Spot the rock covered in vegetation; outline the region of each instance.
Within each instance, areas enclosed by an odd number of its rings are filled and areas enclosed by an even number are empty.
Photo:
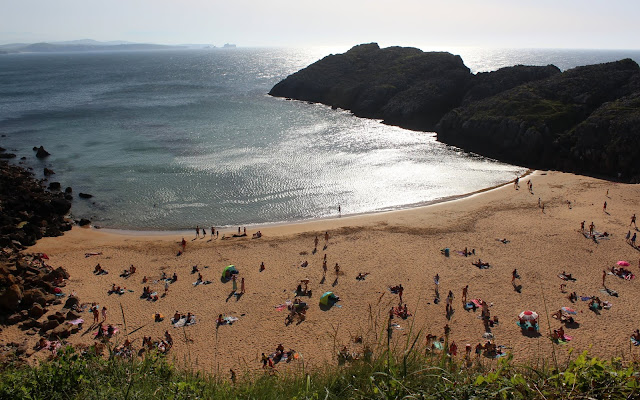
[[[629,181],[637,181],[640,177],[640,167],[634,161],[640,157],[640,102],[639,67],[634,61],[627,59],[621,61],[575,68],[542,80],[518,86],[490,97],[469,103],[448,113],[437,126],[438,140],[497,159],[534,168],[556,169],[573,172],[620,178]]]
[[[425,52],[412,48],[393,47],[382,49],[374,43],[356,46],[343,54],[328,56],[286,78],[271,89],[270,95],[320,103],[350,110],[357,116],[382,119],[387,123],[411,129],[437,131],[439,141],[506,162],[535,168],[554,169],[589,174],[635,182],[640,181],[640,166],[636,161],[640,156],[640,109],[638,105],[640,94],[640,72],[637,64],[629,59],[603,64],[579,67],[563,72],[554,66],[513,66],[486,73],[472,74],[459,57],[448,53]]]

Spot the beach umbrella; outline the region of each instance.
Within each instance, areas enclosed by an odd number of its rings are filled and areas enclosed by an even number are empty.
[[[538,318],[538,314],[534,311],[524,311],[519,314],[519,319],[526,321],[536,321]]]
[[[329,291],[323,294],[320,299],[320,304],[327,305],[329,305],[333,295],[333,292]]]
[[[572,314],[574,315],[578,313],[573,309],[569,307],[562,307],[561,310],[566,313],[568,314]]]
[[[625,266],[625,267],[630,265],[629,262],[625,261],[619,261],[618,260],[617,265],[621,266]]]
[[[223,269],[222,274],[222,278],[227,278],[229,277],[233,274],[237,274],[238,272],[234,265],[229,265]]]

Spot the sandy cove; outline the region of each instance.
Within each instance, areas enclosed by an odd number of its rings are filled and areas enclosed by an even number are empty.
[[[192,367],[206,371],[261,368],[260,353],[271,353],[279,343],[296,350],[307,365],[336,364],[336,352],[345,344],[352,351],[362,351],[362,345],[352,341],[358,335],[371,344],[384,331],[389,308],[398,303],[398,297],[387,288],[401,283],[404,287],[404,300],[413,316],[406,320],[395,319],[402,329],[394,329],[394,339],[402,341],[411,328],[442,337],[445,324],[451,326],[451,336],[463,354],[465,344],[485,343],[480,311],[464,311],[461,300],[463,286],[469,285],[469,299],[480,298],[493,304],[489,311],[501,321],[492,329],[497,345],[505,345],[517,360],[551,358],[553,347],[561,360],[571,347],[605,357],[638,355],[638,350],[630,345],[629,336],[639,325],[637,308],[640,298],[638,278],[628,281],[608,274],[606,285],[620,293],[618,298],[602,293],[602,270],[615,266],[618,259],[631,262],[630,271],[639,275],[640,252],[625,241],[632,214],[639,213],[640,186],[614,183],[572,174],[539,171],[522,179],[519,191],[511,184],[453,201],[407,210],[260,228],[264,236],[259,239],[248,237],[225,240],[194,239],[196,230],[185,235],[187,242],[185,254],[176,257],[182,235],[135,235],[76,228],[61,237],[42,239],[27,251],[47,253],[50,266],[67,268],[71,276],[64,290],[68,294],[75,290],[82,303],[96,302],[108,309],[107,322],[117,324],[121,334],[111,342],[122,343],[124,330],[121,304],[135,348],[140,348],[143,335],[159,339],[167,329],[176,341],[170,353],[177,361],[190,360]],[[277,311],[274,307],[294,298],[294,290],[302,278],[309,278],[313,295],[305,322],[285,326],[286,311]],[[549,315],[564,305],[577,309],[578,329],[564,329],[574,339],[566,345],[553,345],[548,332],[562,325]],[[179,280],[171,285],[167,296],[154,302],[141,299],[143,275],[157,281],[164,270],[169,276],[176,272]],[[516,323],[519,312],[532,309],[540,313],[540,338],[525,337]],[[224,266],[234,264],[246,282],[246,293],[240,297],[230,295],[232,283],[219,280]],[[575,290],[579,296],[597,296],[614,304],[597,315],[588,309],[586,301],[569,302],[567,295]],[[169,318],[176,311],[196,314],[199,323],[184,329],[172,327]],[[85,311],[83,330],[69,339],[70,343],[92,343],[91,314]],[[583,219],[587,228],[592,220],[597,231],[611,233],[610,238],[597,243],[578,232]],[[341,297],[340,306],[322,311],[318,303],[321,293],[330,290]],[[3,330],[3,341],[23,341],[25,334],[15,326]],[[192,265],[198,265],[205,280],[211,280],[212,284],[193,287]],[[455,295],[452,320],[445,318],[445,298],[450,289]],[[240,318],[236,323],[216,328],[215,318],[221,313]],[[120,296],[106,294],[112,283],[134,291]],[[434,305],[434,275],[439,274],[441,302]],[[515,267],[520,275],[521,293],[516,292],[510,280]],[[131,264],[137,266],[137,273],[126,280],[118,275]],[[574,282],[564,282],[557,276],[564,269],[578,279]],[[492,268],[482,270],[471,264],[479,258],[490,263]],[[97,276],[92,271],[99,262],[110,274]],[[329,270],[323,282],[322,259],[326,252]],[[463,257],[456,250],[475,249],[476,256]],[[343,273],[336,281],[333,267],[337,261]],[[163,283],[151,283],[151,289],[163,293]],[[165,321],[154,322],[155,311],[165,315]],[[355,279],[359,272],[370,272],[363,282]],[[325,230],[330,234],[328,246],[323,250]],[[440,249],[451,248],[451,257],[442,256]],[[319,238],[318,251],[313,255],[315,235]],[[560,293],[560,283],[567,283],[567,293]],[[526,189],[529,178],[533,185],[533,194]],[[103,255],[85,257],[86,252],[99,252]],[[265,262],[266,270],[259,272],[259,263]],[[544,212],[538,205],[538,197],[544,203]],[[305,259],[310,263],[305,269],[300,266]],[[26,336],[35,345],[37,336]],[[509,239],[506,245],[497,239]]]

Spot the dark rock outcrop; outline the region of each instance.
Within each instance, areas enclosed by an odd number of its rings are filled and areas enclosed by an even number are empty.
[[[269,94],[273,96],[294,98],[300,100],[319,102],[337,108],[349,109],[357,116],[383,119],[388,123],[420,128],[433,126],[445,113],[459,103],[472,76],[460,57],[444,52],[436,52],[426,53],[414,48],[389,47],[381,50],[375,42],[354,47],[342,55],[330,55],[300,71],[293,74],[274,86]]]
[[[640,108],[638,108],[640,93],[634,83],[640,73],[640,69],[636,63],[628,59],[610,63],[575,68],[547,79],[519,86],[491,97],[470,103],[447,114],[440,122],[436,130],[440,141],[504,161],[536,168],[557,169],[573,172],[591,174],[633,181],[640,177],[640,168],[631,161],[640,157]]]
[[[514,66],[487,73],[471,74],[460,58],[448,53],[426,53],[417,49],[393,47],[381,50],[376,44],[358,45],[342,55],[331,55],[291,75],[273,87],[269,93],[275,96],[322,103],[337,108],[349,109],[357,116],[382,119],[386,123],[419,130],[436,130],[439,141],[506,162],[535,168],[556,169],[631,181],[640,181],[640,166],[632,161],[640,158],[640,109],[637,102],[640,97],[640,69],[634,61],[628,59],[610,63],[580,67],[563,72],[554,66]]]
[[[45,150],[43,146],[39,146],[41,147],[37,148],[36,157],[39,158],[45,158],[49,156],[51,154]]]
[[[93,195],[85,193],[82,193],[82,192],[77,195],[81,198],[88,199],[93,197]]]

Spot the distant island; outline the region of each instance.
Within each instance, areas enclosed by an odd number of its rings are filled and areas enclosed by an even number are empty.
[[[0,54],[19,53],[48,53],[61,52],[114,51],[134,51],[157,50],[203,49],[215,49],[216,46],[209,44],[192,44],[170,45],[143,43],[136,43],[124,41],[113,41],[103,42],[90,39],[82,39],[80,40],[58,42],[43,42],[27,44],[28,43],[19,43],[0,45]],[[225,44],[225,47],[236,47],[236,45]]]
[[[444,52],[424,52],[415,48],[391,47],[382,49],[375,43],[357,45],[343,54],[328,56],[286,78],[271,89],[269,95],[319,103],[348,110],[361,117],[381,119],[385,123],[422,131],[435,131],[439,141],[509,163],[540,169],[554,169],[640,183],[640,67],[631,59],[574,68],[563,72],[555,66],[513,66],[486,73],[472,74],[459,56]]]

